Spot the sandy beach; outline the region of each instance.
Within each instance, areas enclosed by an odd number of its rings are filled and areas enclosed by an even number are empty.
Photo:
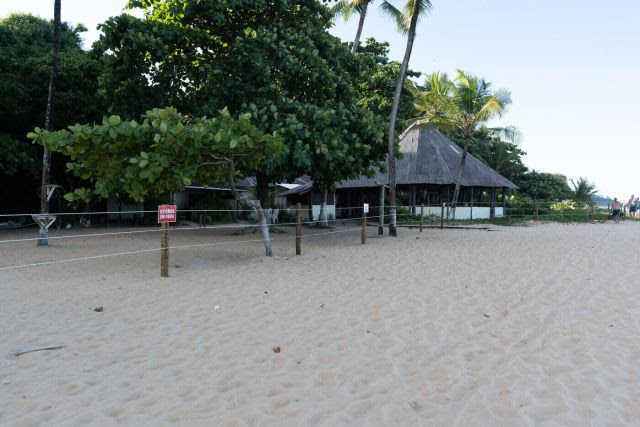
[[[568,225],[552,224],[484,230],[400,230],[400,238],[377,237],[375,227],[368,228],[368,243],[362,247],[358,230],[303,239],[303,256],[295,257],[291,230],[285,235],[275,235],[273,258],[265,258],[259,242],[179,249],[171,251],[171,278],[159,278],[159,254],[155,252],[0,271],[0,425],[15,426],[48,425],[295,425],[470,425],[640,425],[640,223]],[[142,250],[159,246],[158,233],[59,240],[37,250],[34,241],[1,245],[0,267],[115,252]],[[228,229],[172,232],[171,245],[260,239],[259,234],[232,238]],[[15,350],[64,345],[58,349],[13,356]],[[33,237],[33,230],[16,233],[3,232],[0,238]],[[93,228],[68,233],[101,232]]]

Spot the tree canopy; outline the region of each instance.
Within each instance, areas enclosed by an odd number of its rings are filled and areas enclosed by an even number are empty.
[[[73,174],[92,183],[91,188],[78,188],[64,196],[68,200],[88,200],[92,198],[105,198],[111,195],[127,196],[137,201],[142,201],[151,196],[165,196],[172,191],[177,191],[194,182],[205,183],[226,181],[230,166],[239,171],[255,169],[267,156],[276,155],[283,145],[278,137],[260,132],[250,121],[250,114],[244,114],[234,119],[225,108],[214,118],[191,118],[178,113],[176,109],[169,107],[147,111],[141,124],[134,120],[123,120],[117,115],[104,117],[101,125],[77,124],[56,132],[47,132],[37,128],[27,136],[52,151],[64,154],[70,158],[66,168]]]
[[[343,42],[328,33],[332,16],[327,7],[316,0],[289,1],[239,0],[231,4],[214,0],[195,2],[183,0],[149,1],[142,0],[129,2],[131,7],[142,8],[146,18],[140,19],[127,15],[110,18],[101,27],[103,34],[94,47],[94,53],[102,58],[104,69],[100,82],[102,95],[112,110],[130,119],[153,105],[173,105],[185,113],[208,116],[226,106],[232,114],[250,113],[256,126],[266,133],[277,133],[285,142],[279,155],[266,160],[258,174],[269,181],[289,179],[308,173],[320,186],[360,175],[369,169],[371,161],[378,162],[384,158],[383,136],[384,126],[379,117],[359,104],[360,99],[356,82],[360,63]]]

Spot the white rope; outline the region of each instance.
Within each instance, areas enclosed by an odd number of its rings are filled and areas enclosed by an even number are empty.
[[[51,236],[47,239],[63,239],[89,237],[98,237],[119,235],[158,232],[163,230],[159,227],[155,227],[151,229],[137,230],[117,232],[95,233],[61,236]],[[254,227],[259,227],[259,224],[226,224],[228,225],[209,226],[187,227],[174,228],[170,229],[170,232],[196,230],[206,230],[235,228]],[[12,239],[4,240],[0,240],[0,244],[33,241],[37,241],[41,238],[34,238]],[[353,217],[349,218],[329,220],[329,222],[357,220],[361,220],[361,217]],[[296,222],[291,222],[289,223],[280,223],[268,224],[274,226],[283,226],[296,225]],[[321,221],[318,220],[314,221],[305,221],[301,222],[301,225],[315,224]],[[382,216],[391,216],[388,214],[373,216],[367,216],[368,219],[378,218]],[[397,215],[400,216],[408,216],[408,214]]]
[[[119,256],[155,252],[162,250],[164,248],[155,248],[151,249],[147,249],[108,254],[90,256],[48,261],[12,266],[0,267],[0,271],[7,270],[31,267],[71,262],[98,259]],[[233,241],[201,244],[172,246],[165,248],[169,250],[174,249],[180,249],[201,247],[220,246],[234,244],[248,243],[263,242],[263,239],[252,239],[254,240]],[[339,230],[327,232],[315,233],[303,236],[303,238],[339,233],[350,232],[356,230],[361,230],[361,227],[343,230]],[[293,239],[296,237],[294,236],[283,238],[274,238],[270,240],[288,240]]]

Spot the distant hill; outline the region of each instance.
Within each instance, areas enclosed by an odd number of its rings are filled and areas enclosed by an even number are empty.
[[[599,206],[606,207],[612,203],[613,199],[609,197],[605,196],[598,195],[594,196],[594,201],[597,206]]]

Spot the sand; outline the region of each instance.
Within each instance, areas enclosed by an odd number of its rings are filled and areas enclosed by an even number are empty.
[[[160,279],[157,252],[12,270],[0,270],[0,425],[42,425],[396,425],[640,425],[640,223],[588,225],[546,225],[478,230],[401,230],[399,239],[378,238],[373,227],[364,247],[357,231],[303,239],[303,256],[295,257],[291,234],[275,236],[275,258],[263,258],[260,242],[172,250],[171,278]],[[147,234],[61,240],[46,248],[36,249],[32,242],[0,245],[0,267],[37,261],[157,247],[159,236]],[[259,239],[259,235],[230,238],[228,230],[173,232],[171,244],[188,244]],[[12,351],[61,344],[63,349],[11,356]],[[32,236],[33,231],[0,234],[0,238]]]

